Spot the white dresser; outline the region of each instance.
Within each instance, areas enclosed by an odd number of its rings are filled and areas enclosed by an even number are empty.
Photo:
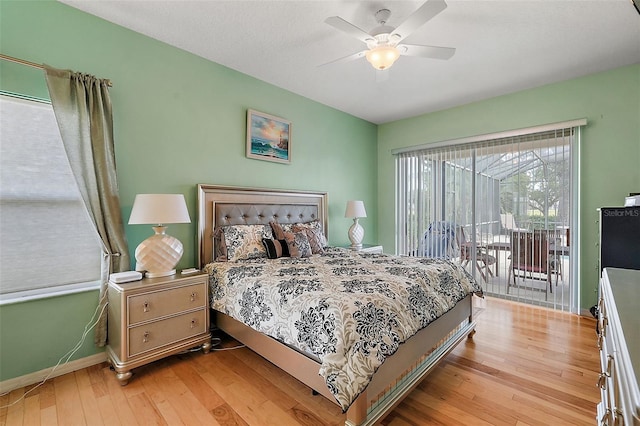
[[[598,345],[600,349],[601,369],[598,385],[601,390],[601,401],[597,407],[597,424],[602,426],[625,425],[640,426],[640,393],[638,385],[640,370],[640,270],[605,268],[601,277],[598,322]]]

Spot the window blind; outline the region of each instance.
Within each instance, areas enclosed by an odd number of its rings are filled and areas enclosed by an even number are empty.
[[[0,127],[2,131],[0,147],[0,294],[4,300],[26,294],[54,294],[71,286],[100,281],[101,250],[99,240],[83,205],[63,147],[52,107],[49,103],[0,95]]]
[[[572,146],[580,126],[587,123],[582,120],[575,120],[564,126],[542,126],[528,131],[516,131],[421,146],[394,151],[396,162],[396,250],[398,254],[451,259],[464,264],[470,273],[482,282],[487,293],[528,301],[541,299],[532,293],[536,286],[507,286],[510,258],[510,234],[514,226],[531,231],[544,230],[552,245],[567,248],[569,244],[566,231],[571,228],[574,216],[572,209]],[[568,261],[568,250],[562,249],[562,256],[550,251],[550,261],[556,269],[555,277],[569,282],[570,265],[559,271],[560,266]],[[551,303],[565,308],[570,306],[572,293],[559,291],[553,294]],[[497,279],[497,267],[502,275]],[[550,302],[546,293],[544,303]]]

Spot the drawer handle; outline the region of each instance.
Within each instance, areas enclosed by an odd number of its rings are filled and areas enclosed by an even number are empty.
[[[597,341],[597,345],[598,349],[602,349],[603,348],[603,344],[604,338],[602,334],[599,334],[598,337]]]
[[[605,373],[601,373],[599,376],[597,384],[597,388],[598,387],[603,390],[606,390],[607,376]]]
[[[144,301],[143,306],[143,312],[146,313],[150,311],[150,305],[148,301]]]
[[[603,426],[611,426],[612,414],[611,409],[607,407],[606,411],[601,419],[600,425]]]
[[[191,322],[190,328],[192,329],[196,327],[197,323],[197,319],[192,319]]]
[[[598,319],[598,334],[602,335],[606,337],[606,330],[608,323],[608,319],[606,315],[601,311],[600,315]]]
[[[611,373],[613,365],[614,359],[612,355],[608,355],[607,365],[607,369],[606,373],[605,373],[607,377],[611,377]]]
[[[197,296],[197,292],[193,292],[192,294],[191,292],[190,298],[191,302],[194,302],[196,300]]]
[[[623,414],[620,410],[621,409],[616,408],[616,410],[614,414],[613,415],[613,425],[616,426],[624,426],[625,424]]]
[[[150,333],[147,331],[145,331],[143,335],[143,343],[145,343],[149,342],[149,337]]]

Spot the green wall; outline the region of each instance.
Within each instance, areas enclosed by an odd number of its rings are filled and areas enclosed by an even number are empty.
[[[395,162],[390,150],[411,146],[582,118],[589,122],[582,132],[580,204],[580,245],[579,249],[580,267],[580,308],[585,309],[595,304],[598,278],[597,224],[597,208],[603,206],[620,206],[630,192],[640,192],[640,64],[605,72],[433,113],[378,126],[378,196],[379,242],[390,252],[395,245],[394,220]]]
[[[238,186],[327,191],[329,203],[329,242],[334,245],[348,244],[347,230],[352,221],[343,217],[347,199],[363,199],[368,209],[368,217],[362,220],[366,243],[377,243],[377,153],[376,149],[377,127],[373,124],[338,111],[53,1],[0,1],[0,51],[4,54],[30,61],[92,74],[113,81],[110,91],[113,107],[117,172],[124,222],[128,219],[136,193],[184,193],[192,218],[191,225],[170,225],[169,232],[183,242],[186,252],[177,268],[194,267],[197,260],[196,241],[196,184],[201,183]],[[78,341],[97,304],[97,291],[0,307],[0,381],[37,371],[51,366]],[[246,112],[248,108],[286,118],[292,122],[292,164],[288,165],[245,158]],[[48,98],[42,71],[0,60],[0,89]],[[126,232],[132,258],[136,246],[153,232],[149,226],[126,226]],[[74,358],[81,358],[97,352],[91,335]]]

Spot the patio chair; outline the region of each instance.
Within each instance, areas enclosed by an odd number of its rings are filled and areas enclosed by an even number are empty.
[[[513,231],[525,231],[527,230],[518,226],[514,217],[512,213],[503,213],[505,214],[500,214],[501,226],[503,230],[506,230],[509,236]]]
[[[437,221],[431,223],[423,236],[422,246],[420,252],[421,255],[426,257],[450,259],[454,253],[455,231],[454,225],[449,222],[443,221]]]
[[[564,281],[563,266],[563,262],[562,257],[568,253],[568,246],[563,246],[562,242],[567,233],[566,229],[562,228],[548,231],[549,253],[549,260],[548,258],[550,272],[552,272],[555,276],[555,285],[558,286],[558,279]]]
[[[468,263],[474,260],[474,251],[476,267],[485,282],[487,282],[487,275],[485,271],[492,276],[494,275],[489,266],[496,264],[496,258],[488,254],[485,247],[475,244],[467,239],[463,226],[458,226],[456,229],[456,240],[460,250],[460,262],[466,267]]]
[[[521,272],[523,278],[546,280],[544,289],[545,293],[545,299],[548,292],[552,292],[551,277],[552,271],[550,267],[549,256],[549,247],[547,237],[547,232],[543,230],[534,230],[533,232],[525,231],[515,231],[511,233],[511,262],[507,282],[507,293],[509,293],[509,288],[512,286],[516,287],[516,280],[517,272]],[[511,283],[511,276],[513,273],[513,283]],[[541,290],[533,287],[529,287],[530,289]]]

